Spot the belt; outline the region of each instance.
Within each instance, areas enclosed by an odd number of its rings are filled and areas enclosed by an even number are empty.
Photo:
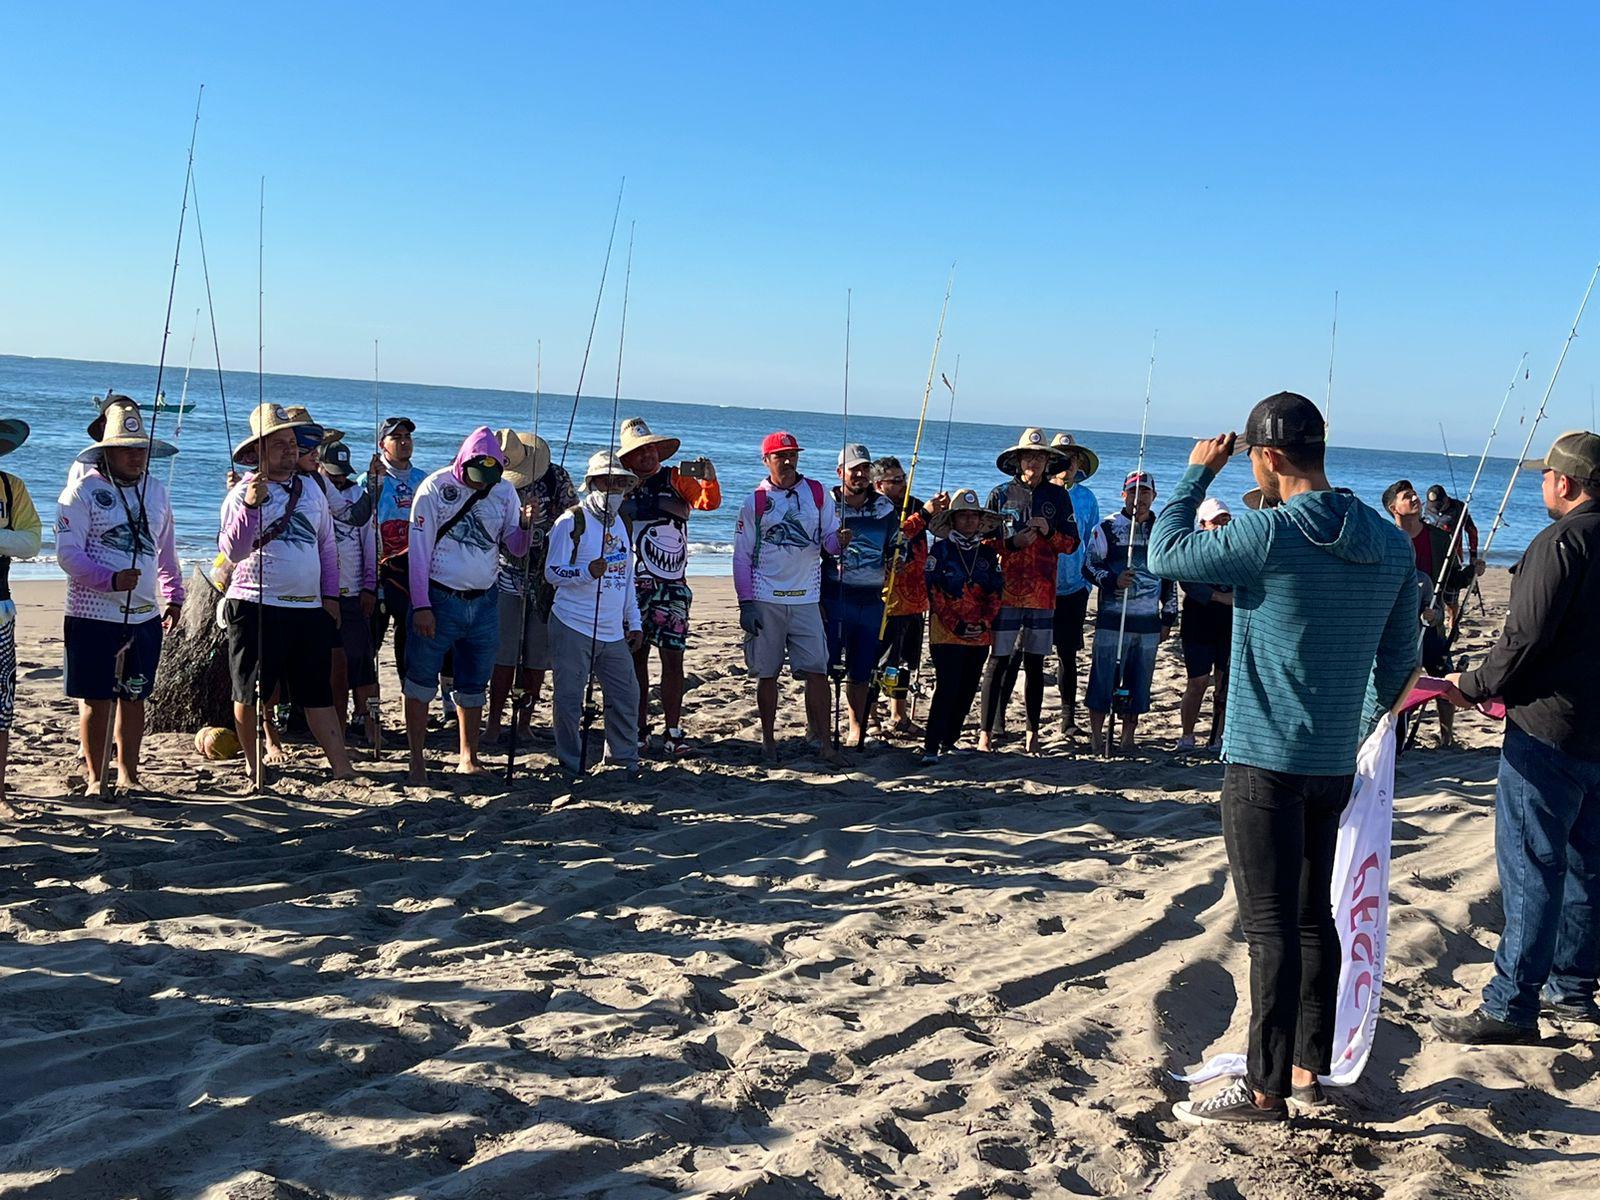
[[[490,589],[455,589],[436,582],[430,582],[430,588],[437,590],[465,601],[474,601],[486,595]]]

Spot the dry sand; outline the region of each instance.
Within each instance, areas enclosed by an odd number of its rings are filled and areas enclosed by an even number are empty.
[[[571,789],[536,780],[405,790],[397,752],[355,784],[328,784],[305,746],[273,799],[245,798],[224,765],[202,763],[184,737],[153,738],[146,777],[170,802],[107,804],[67,794],[76,726],[60,691],[59,586],[21,586],[21,698],[11,774],[21,818],[0,826],[0,1189],[6,1196],[112,1198],[828,1196],[1468,1197],[1594,1195],[1600,1146],[1595,1047],[1581,1030],[1556,1030],[1542,1048],[1465,1050],[1439,1043],[1425,1018],[1469,1005],[1486,978],[1501,919],[1491,843],[1496,727],[1476,715],[1460,721],[1471,749],[1406,756],[1397,791],[1390,980],[1373,1062],[1334,1118],[1270,1131],[1192,1131],[1173,1120],[1168,1072],[1244,1044],[1246,962],[1218,828],[1219,765],[1172,754],[1179,664],[1163,653],[1152,749],[1134,762],[973,755],[921,770],[907,749],[869,749],[849,771],[829,771],[791,746],[784,768],[762,772],[725,582],[701,580],[688,723],[709,754],[627,784],[609,772]],[[1466,645],[1481,654],[1489,623],[1476,621]],[[1498,571],[1486,590],[1496,611],[1506,582]]]

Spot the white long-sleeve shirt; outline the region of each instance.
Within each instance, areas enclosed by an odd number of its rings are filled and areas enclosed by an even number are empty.
[[[575,521],[572,511],[563,512],[550,531],[544,571],[546,580],[556,588],[551,614],[569,628],[602,642],[620,641],[628,631],[641,629],[635,582],[634,553],[621,518],[608,518],[602,507],[597,511],[593,494],[582,502],[585,525],[574,555],[573,536]],[[603,556],[607,568],[599,581],[590,576],[588,563]]]
[[[427,607],[429,581],[457,591],[482,591],[496,586],[500,567],[500,548],[503,544],[515,556],[527,552],[530,533],[520,527],[521,504],[516,489],[503,478],[439,541],[437,531],[475,495],[448,467],[431,473],[421,484],[412,503],[409,542],[409,568],[414,607]]]
[[[764,478],[742,505],[736,526],[733,556],[733,575],[737,599],[789,604],[817,603],[820,597],[822,551],[837,555],[840,521],[832,496],[819,483],[800,477],[793,488],[779,488]]]
[[[69,578],[66,615],[105,621],[126,621],[134,625],[160,616],[159,600],[182,605],[184,594],[170,503],[163,483],[147,475],[139,484],[117,485],[97,466],[91,466],[62,492],[58,504],[55,532],[58,561]],[[140,570],[140,579],[132,592],[113,592],[110,585],[116,573],[133,566]],[[141,492],[148,520],[141,520]]]

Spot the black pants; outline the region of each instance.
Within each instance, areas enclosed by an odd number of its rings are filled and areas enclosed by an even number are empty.
[[[399,678],[404,680],[406,648],[411,622],[410,588],[407,556],[399,555],[382,565],[379,572],[381,602],[375,607],[371,622],[374,651],[382,645],[385,632],[392,620],[394,627],[394,661]]]
[[[1251,1015],[1246,1079],[1251,1087],[1272,1097],[1287,1097],[1291,1090],[1291,1068],[1296,1065],[1323,1075],[1330,1068],[1341,954],[1330,894],[1339,817],[1349,798],[1354,775],[1330,776],[1297,775],[1230,763],[1225,772],[1221,810],[1224,838],[1250,958]]]
[[[926,726],[925,753],[951,749],[960,738],[966,719],[978,690],[989,647],[934,643],[929,647],[936,678],[935,689]]]
[[[1053,639],[1057,657],[1057,683],[1064,720],[1075,722],[1077,710],[1078,655],[1084,644],[1084,630],[1090,593],[1087,588],[1074,593],[1057,596],[1053,620]]]
[[[1026,724],[1029,731],[1036,731],[1039,727],[1044,691],[1044,656],[1040,654],[1027,654],[1018,650],[1005,657],[990,656],[984,671],[982,685],[982,728],[991,733],[1001,732],[1020,667],[1025,675],[1025,694]]]

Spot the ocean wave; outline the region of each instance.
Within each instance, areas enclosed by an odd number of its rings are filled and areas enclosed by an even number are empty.
[[[730,542],[689,542],[688,547],[689,555],[731,555],[735,546]]]

